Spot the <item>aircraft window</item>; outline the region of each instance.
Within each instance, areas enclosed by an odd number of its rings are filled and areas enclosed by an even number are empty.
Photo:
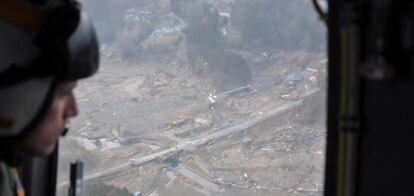
[[[82,0],[83,5],[94,22],[100,41],[101,68],[94,77],[79,82],[75,92],[80,110],[79,116],[71,121],[69,134],[60,142],[58,195],[67,195],[66,183],[69,178],[69,164],[78,159],[84,161],[85,195],[146,195],[150,196],[177,195],[183,196],[212,195],[234,196],[253,195],[323,195],[323,184],[326,129],[326,89],[327,81],[326,26],[319,19],[310,0],[89,0]]]

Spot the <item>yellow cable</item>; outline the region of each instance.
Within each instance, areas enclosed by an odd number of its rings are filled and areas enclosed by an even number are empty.
[[[340,101],[339,116],[342,117],[347,111],[347,82],[348,73],[347,66],[348,62],[347,61],[347,32],[345,28],[341,28],[340,33],[340,45],[341,49],[340,66],[340,90],[341,88],[340,97]],[[344,166],[345,158],[347,141],[346,138],[346,134],[342,132],[342,122],[340,119],[339,124],[339,135],[338,154],[337,161],[338,159],[337,182],[337,196],[344,196],[344,182],[345,164]]]

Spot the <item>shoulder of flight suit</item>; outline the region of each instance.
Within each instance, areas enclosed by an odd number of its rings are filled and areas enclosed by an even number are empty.
[[[3,196],[14,196],[14,182],[13,177],[11,173],[11,169],[8,165],[3,162],[0,161],[0,195]]]

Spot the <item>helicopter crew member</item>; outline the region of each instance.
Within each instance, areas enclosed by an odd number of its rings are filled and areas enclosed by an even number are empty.
[[[0,195],[4,196],[15,195],[24,195],[24,190],[20,182],[17,168],[20,164],[21,157],[30,156],[46,156],[52,153],[60,136],[65,134],[65,127],[68,119],[77,115],[78,111],[73,91],[76,85],[76,81],[82,78],[89,77],[97,71],[99,63],[98,43],[91,23],[85,13],[81,12],[80,5],[73,0],[36,0],[31,1],[15,0],[0,1]]]

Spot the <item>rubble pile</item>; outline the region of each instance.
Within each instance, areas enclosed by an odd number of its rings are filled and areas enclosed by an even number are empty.
[[[263,47],[245,48],[228,45],[225,37],[216,38],[227,43],[215,45],[218,49],[212,52],[189,42],[187,29],[193,27],[183,15],[190,13],[175,14],[167,0],[147,1],[147,6],[125,8],[123,13],[124,31],[135,38],[131,40],[124,39],[130,45],[120,46],[120,41],[101,45],[102,67],[97,75],[79,83],[76,91],[81,112],[71,123],[71,132],[61,144],[62,154],[65,160],[84,159],[86,163],[85,179],[103,183],[144,195],[169,195],[173,196],[216,195],[230,196],[235,195],[323,195],[325,131],[326,67],[327,60],[323,53],[301,50],[280,50]],[[213,15],[199,16],[205,19],[213,16],[216,10],[218,16],[232,19],[231,8],[236,1],[230,0],[198,0],[200,10],[207,5],[214,6],[207,11]],[[221,17],[219,27],[224,28],[231,24],[223,22]],[[59,177],[61,182],[66,180],[67,171]],[[142,26],[146,26],[144,30],[129,34]],[[138,55],[131,59],[127,55]],[[233,36],[229,30],[226,36]],[[134,53],[125,55],[125,51]],[[121,47],[132,47],[132,50]]]
[[[115,165],[126,164],[133,159],[150,155],[180,144],[183,141],[190,141],[205,137],[223,129],[239,124],[239,122],[263,115],[268,111],[297,100],[301,100],[321,91],[322,87],[316,86],[315,81],[308,79],[314,76],[314,69],[324,72],[320,67],[300,70],[288,70],[291,74],[287,74],[279,85],[274,85],[273,80],[268,80],[272,87],[261,88],[262,84],[255,86],[254,82],[249,86],[216,94],[217,102],[214,109],[210,109],[207,90],[203,91],[203,81],[194,77],[188,77],[192,72],[181,68],[168,68],[161,71],[152,65],[140,65],[139,74],[134,73],[137,68],[131,65],[117,67],[110,64],[104,66],[103,72],[117,71],[111,76],[104,73],[89,81],[79,84],[79,97],[83,98],[79,105],[85,109],[73,124],[76,131],[69,136],[80,148],[98,155],[102,161],[87,173],[102,171]],[[187,152],[180,153],[177,162],[183,164],[188,169],[178,169],[162,159],[155,159],[142,166],[157,167],[151,172],[129,172],[129,170],[139,170],[140,166],[131,167],[121,174],[101,179],[118,187],[126,187],[131,191],[146,193],[152,192],[162,195],[172,191],[178,196],[181,192],[175,189],[181,189],[191,195],[203,195],[212,193],[222,195],[250,195],[256,192],[267,195],[282,194],[289,195],[294,192],[306,194],[311,193],[322,193],[322,171],[325,134],[321,120],[311,124],[307,123],[301,124],[304,118],[301,109],[295,109],[277,118],[237,133],[213,140]],[[305,85],[312,94],[308,95],[302,90],[298,99],[290,100],[281,97],[286,91],[286,83],[292,74],[299,74],[302,78],[288,92],[293,92]],[[112,84],[108,83],[102,91],[87,92],[87,88],[104,88],[101,81],[117,81]],[[167,181],[163,188],[153,189],[163,181]],[[141,180],[131,183],[128,178],[140,178]],[[307,105],[306,111],[318,106]],[[170,179],[174,185],[166,186]],[[164,179],[158,182],[153,181],[155,174],[157,180]],[[271,70],[271,66],[262,69]],[[275,72],[280,67],[274,66]],[[315,80],[321,80],[322,75]],[[323,100],[317,103],[323,104]]]

